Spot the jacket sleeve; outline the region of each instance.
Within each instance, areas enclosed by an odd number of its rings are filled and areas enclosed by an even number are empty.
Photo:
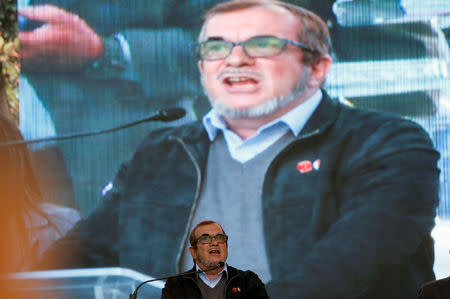
[[[424,273],[432,271],[432,246],[428,246],[431,258],[427,261],[416,256],[418,249],[428,241],[432,242],[430,238],[430,232],[434,224],[435,211],[438,203],[439,170],[436,165],[439,155],[433,148],[431,141],[423,129],[408,121],[391,120],[374,129],[367,135],[362,136],[358,131],[354,132],[349,143],[343,146],[347,149],[335,178],[338,210],[339,216],[330,226],[322,238],[318,240],[307,255],[303,257],[298,265],[293,265],[293,272],[281,280],[267,284],[270,296],[281,293],[287,297],[302,294],[302,298],[358,298],[366,296],[374,290],[384,291],[378,280],[393,277],[393,281],[403,279],[402,275],[411,275],[417,282],[413,285],[398,285],[390,290],[403,294],[400,298],[408,298],[404,292],[408,290],[410,296],[416,296]]]

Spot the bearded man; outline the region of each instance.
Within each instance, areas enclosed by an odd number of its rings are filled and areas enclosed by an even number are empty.
[[[256,274],[249,270],[243,271],[227,265],[226,262],[228,255],[228,237],[220,224],[210,220],[206,220],[197,224],[191,232],[189,239],[191,244],[189,250],[194,262],[194,267],[185,275],[168,279],[162,292],[162,299],[177,298],[209,298],[214,299],[237,298],[236,294],[241,298],[269,298],[263,284]],[[195,270],[201,270],[205,272],[195,273]]]

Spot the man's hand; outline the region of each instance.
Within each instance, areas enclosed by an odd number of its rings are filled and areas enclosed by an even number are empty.
[[[40,21],[46,23],[30,32],[20,32],[19,37],[21,45],[20,52],[22,65],[25,70],[38,71],[76,71],[103,54],[103,46],[101,37],[82,19],[78,16],[55,6],[49,5],[44,5],[40,6],[31,6],[20,10],[19,14],[30,20]]]

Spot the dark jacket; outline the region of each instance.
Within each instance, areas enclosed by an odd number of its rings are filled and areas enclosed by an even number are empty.
[[[442,279],[428,282],[422,286],[419,292],[417,299],[450,299],[450,275],[449,277]]]
[[[425,131],[414,123],[391,115],[349,108],[331,101],[326,95],[297,138],[282,150],[270,164],[265,175],[262,193],[263,225],[272,281],[265,286],[272,298],[354,298],[414,298],[422,284],[433,279],[433,242],[430,235],[438,202],[439,171],[436,164],[439,157]],[[200,122],[185,126],[152,132],[137,150],[131,161],[123,165],[114,182],[114,186],[98,209],[49,251],[46,259],[48,263],[74,267],[117,266],[127,267],[158,277],[179,271],[178,266],[188,235],[187,227],[196,208],[204,176],[210,141]],[[299,165],[307,166],[301,173]]]
[[[269,298],[264,285],[257,275],[251,271],[243,271],[227,265],[228,275],[226,287],[226,299],[235,298]],[[193,299],[197,298],[201,299],[202,297],[199,286],[198,287],[196,274],[191,274],[189,275],[168,279],[162,292],[162,299],[186,298]],[[190,270],[191,271],[195,271],[195,267]]]

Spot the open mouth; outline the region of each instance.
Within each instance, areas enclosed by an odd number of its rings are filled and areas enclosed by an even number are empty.
[[[240,73],[239,74],[235,73],[226,73],[220,77],[221,81],[229,91],[234,92],[251,92],[256,90],[260,84],[260,77],[256,75]]]
[[[224,83],[227,84],[231,86],[236,85],[243,85],[256,84],[259,82],[253,78],[241,76],[238,77],[228,77],[224,79]]]
[[[214,255],[220,255],[221,253],[219,249],[211,249],[207,251],[209,252],[207,253]]]

